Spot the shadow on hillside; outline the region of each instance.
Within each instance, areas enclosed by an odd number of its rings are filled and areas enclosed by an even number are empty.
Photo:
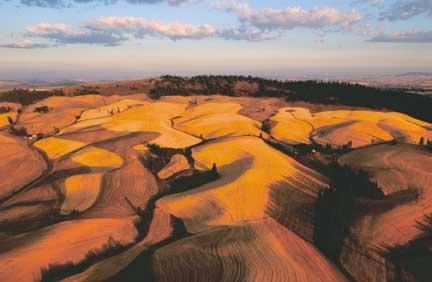
[[[269,201],[266,212],[266,214],[273,218],[279,223],[294,232],[300,235],[304,240],[313,241],[313,229],[315,202],[317,198],[297,188],[305,185],[301,183],[293,183],[291,179],[286,179],[286,180],[275,183],[270,186]]]

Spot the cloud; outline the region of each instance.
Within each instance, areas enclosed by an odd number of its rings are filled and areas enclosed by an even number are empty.
[[[225,40],[261,41],[273,39],[276,36],[274,32],[263,31],[257,28],[248,26],[244,26],[219,29],[207,24],[196,25],[185,23],[167,23],[159,21],[148,20],[142,17],[100,17],[88,21],[79,27],[74,29],[63,23],[42,23],[27,27],[25,32],[22,35],[27,38],[45,39],[52,45],[34,45],[41,48],[46,47],[76,44],[87,44],[109,46],[117,46],[132,40],[142,40],[146,38],[163,38],[175,41],[180,40],[199,40],[209,38],[217,38]],[[31,44],[14,43],[3,47],[14,48],[31,48]]]
[[[59,8],[70,7],[76,4],[89,3],[100,3],[106,5],[113,4],[119,2],[124,2],[132,4],[148,4],[163,3],[167,3],[172,6],[179,6],[186,3],[191,2],[191,0],[20,0],[20,3],[27,6],[46,7],[55,8]]]
[[[64,24],[60,23],[56,24],[42,23],[37,25],[28,27],[27,29],[26,36],[33,37],[44,38],[58,43],[65,44],[101,44],[107,46],[115,46],[120,44],[127,39],[124,35],[120,34],[116,34],[109,32],[101,30],[99,31],[95,31],[87,29],[83,29],[78,31],[74,31]]]
[[[274,39],[276,36],[268,32],[263,32],[260,30],[255,28],[245,27],[236,27],[234,28],[228,28],[218,31],[218,37],[228,40],[233,40],[238,41],[242,40],[255,42],[269,40]]]
[[[432,16],[432,0],[397,0],[394,4],[389,7],[380,14],[380,19],[383,20],[395,21],[398,20],[405,20],[416,16],[421,14],[425,14],[428,16]]]
[[[307,27],[318,30],[323,27],[343,26],[347,30],[354,27],[353,23],[361,17],[355,11],[346,13],[330,8],[317,8],[307,11],[297,7],[284,9],[266,9],[255,11],[245,4],[226,0],[222,5],[238,14],[241,22],[238,26],[219,29],[207,24],[198,25],[178,22],[170,23],[152,20],[141,17],[101,17],[90,20],[76,28],[72,28],[64,23],[43,23],[27,27],[24,37],[42,39],[56,45],[87,44],[109,46],[117,46],[132,40],[141,40],[147,38],[164,38],[172,40],[198,40],[208,38],[217,38],[225,40],[239,40],[255,42],[273,39],[280,36],[284,31],[298,27]],[[34,2],[43,0],[30,0]],[[171,0],[179,2],[183,0]],[[142,1],[140,0],[128,0],[132,1]],[[14,44],[9,46],[13,48]]]
[[[409,30],[411,31],[397,32],[398,33],[384,34],[378,35],[368,40],[369,42],[388,43],[432,43],[432,31],[423,31]]]
[[[24,35],[27,37],[46,39],[57,44],[91,44],[109,46],[116,46],[133,39],[141,39],[149,37],[158,38],[167,38],[172,40],[193,39],[197,40],[200,39],[218,36],[218,31],[213,27],[207,24],[199,25],[195,25],[183,23],[165,23],[158,21],[153,21],[138,17],[102,17],[90,21],[76,30],[71,29],[70,27],[62,23],[43,23],[28,27]]]
[[[317,7],[310,10],[306,10],[299,7],[288,7],[284,9],[279,9],[267,8],[259,10],[254,10],[247,4],[243,2],[238,2],[231,0],[225,0],[212,5],[218,9],[225,9],[236,14],[241,22],[245,23],[262,30],[288,30],[300,27],[315,29],[318,29],[332,27],[347,27],[360,20],[362,16],[355,10],[349,11],[347,12],[338,10],[334,8],[321,8]]]
[[[22,49],[40,49],[52,47],[54,46],[52,44],[40,43],[35,43],[30,40],[25,40],[20,42],[8,43],[0,44],[0,48]]]
[[[377,36],[383,34],[385,30],[385,25],[382,23],[375,24],[365,23],[356,23],[348,28],[347,30],[355,35],[364,37],[368,37]]]
[[[164,37],[172,40],[187,39],[201,39],[214,36],[216,33],[216,29],[208,24],[199,25],[195,25],[183,23],[165,23],[158,21],[152,21],[139,17],[102,17],[91,21],[83,27],[91,33],[98,33],[100,32],[118,35],[129,35],[136,38],[153,37]]]

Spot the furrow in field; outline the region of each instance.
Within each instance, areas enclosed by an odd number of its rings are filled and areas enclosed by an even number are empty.
[[[332,264],[314,247],[289,230],[280,225],[272,219],[268,218],[260,221],[235,226],[215,227],[206,231],[178,241],[168,245],[156,251],[153,258],[154,275],[156,281],[315,281],[318,277],[320,281],[347,281]]]
[[[36,152],[30,149],[22,139],[5,135],[7,134],[0,134],[0,145],[2,148],[0,151],[0,170],[2,174],[0,178],[0,199],[10,195],[28,183],[40,177],[47,167],[44,159]]]

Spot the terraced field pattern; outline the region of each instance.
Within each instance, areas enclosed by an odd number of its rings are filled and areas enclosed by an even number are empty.
[[[221,96],[166,96],[154,101],[145,94],[130,95],[87,95],[72,97],[51,97],[21,108],[17,103],[11,112],[0,115],[0,281],[95,281],[329,281],[431,281],[432,219],[432,156],[428,140],[432,140],[432,124],[401,113],[360,108],[292,103],[278,98],[227,97]],[[27,136],[17,136],[11,133],[11,119],[14,127],[26,128]],[[35,107],[48,106],[48,112],[37,112]]]

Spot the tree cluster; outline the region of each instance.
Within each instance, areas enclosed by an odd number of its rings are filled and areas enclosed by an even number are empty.
[[[320,190],[316,203],[314,241],[320,250],[331,258],[337,261],[342,250],[343,246],[343,242],[349,233],[349,229],[358,212],[356,208],[356,200],[362,197],[379,200],[384,198],[384,193],[375,183],[371,181],[367,173],[362,171],[353,171],[349,166],[342,166],[335,162],[329,166],[329,177],[332,181],[330,189]]]
[[[13,110],[13,108],[8,106],[1,106],[0,109],[0,114],[8,113],[9,112]]]
[[[10,125],[9,129],[9,133],[16,136],[23,137],[27,137],[29,136],[27,131],[25,127],[15,127],[14,125]]]
[[[47,106],[38,106],[40,107],[35,107],[34,112],[41,113],[48,113],[51,109]]]
[[[62,89],[46,90],[14,89],[1,94],[0,95],[0,102],[4,102],[19,103],[22,105],[29,105],[49,97],[56,96],[66,96]]]
[[[87,95],[91,95],[100,94],[99,87],[96,86],[96,87],[82,85],[82,86],[74,91],[74,96]]]

